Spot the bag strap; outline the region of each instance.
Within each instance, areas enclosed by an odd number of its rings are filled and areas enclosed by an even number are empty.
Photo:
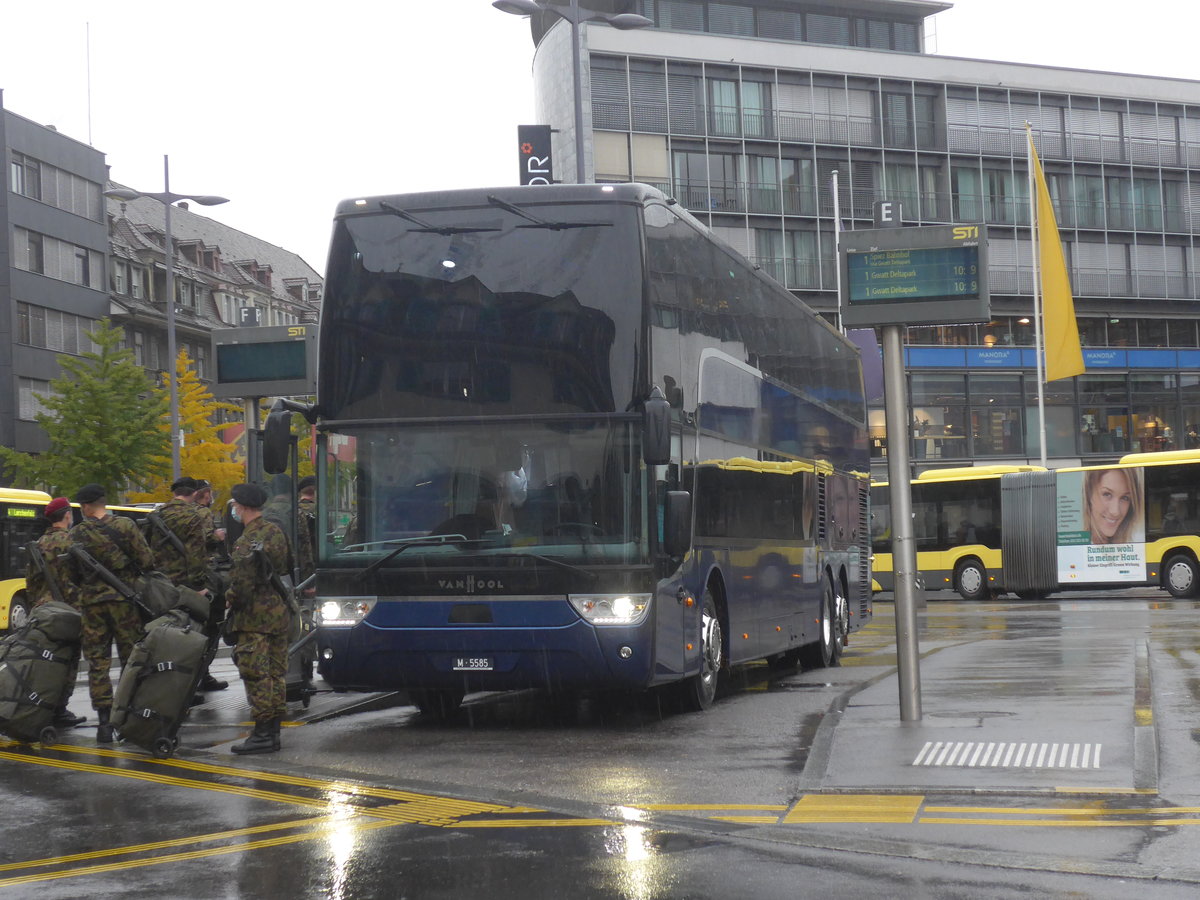
[[[125,557],[128,567],[132,568],[139,575],[145,574],[143,569],[136,562],[128,546],[120,532],[110,524],[97,522],[97,526],[108,538]]]
[[[38,542],[34,541],[26,544],[26,550],[35,567],[45,579],[52,596],[56,601],[66,603],[55,574],[48,564]]]

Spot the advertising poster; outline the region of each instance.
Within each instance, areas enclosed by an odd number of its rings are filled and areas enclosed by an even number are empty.
[[[1145,531],[1144,470],[1138,467],[1057,473],[1057,547],[1058,577],[1061,584],[1076,583],[1137,582],[1145,579]]]

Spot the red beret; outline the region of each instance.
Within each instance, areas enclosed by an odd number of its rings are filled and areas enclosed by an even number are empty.
[[[44,515],[48,518],[61,510],[69,507],[70,503],[66,497],[58,497],[51,500],[45,508]]]

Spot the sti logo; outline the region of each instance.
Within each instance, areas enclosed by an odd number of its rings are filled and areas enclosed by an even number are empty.
[[[952,232],[953,240],[957,241],[975,239],[979,239],[979,231],[978,226],[961,226],[953,228]]]

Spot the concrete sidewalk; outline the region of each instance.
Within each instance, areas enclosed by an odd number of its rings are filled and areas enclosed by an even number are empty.
[[[1097,643],[1094,635],[1077,635],[1067,630],[1051,636],[975,641],[938,650],[920,659],[921,720],[900,723],[898,676],[894,670],[841,700],[822,722],[800,784],[803,792],[844,791],[924,793],[937,791],[1014,792],[1153,793],[1157,788],[1157,753],[1150,702],[1148,646],[1144,639],[1123,638],[1124,644]]]

